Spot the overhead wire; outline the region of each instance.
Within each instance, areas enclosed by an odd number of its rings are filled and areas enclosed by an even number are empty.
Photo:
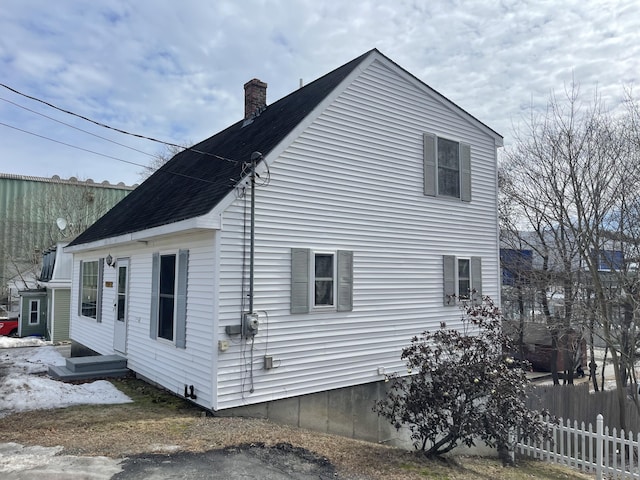
[[[7,99],[0,97],[0,100],[11,104],[17,107],[38,115],[53,121],[74,129],[101,139],[143,154],[155,158],[156,156],[142,150],[135,148],[96,134],[62,121],[47,115],[24,106]]]
[[[0,121],[0,125],[47,140],[60,144],[73,148],[97,155],[137,166],[148,168],[146,165],[140,164],[135,162],[129,161],[109,155],[105,154],[81,147],[64,142],[42,135],[32,132],[1,122]]]
[[[108,129],[127,135],[182,149],[191,151],[200,154],[213,157],[221,160],[233,163],[238,163],[238,161],[214,154],[189,147],[157,139],[156,138],[134,133],[105,124],[63,108],[57,106],[51,103],[33,96],[26,94],[3,83],[0,83],[0,86],[16,94],[48,106],[51,108],[76,117],[104,128]]]
[[[9,128],[34,136],[79,150],[83,151],[114,160],[148,169],[151,168],[147,165],[146,165],[126,160],[75,145],[64,142],[39,134],[4,123],[0,121],[0,125]],[[165,173],[211,184],[218,183],[213,181],[189,175],[174,171],[166,170],[157,170]]]

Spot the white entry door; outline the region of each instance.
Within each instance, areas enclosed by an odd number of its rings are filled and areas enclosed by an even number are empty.
[[[114,350],[122,353],[126,353],[127,339],[128,309],[128,279],[129,259],[117,259],[116,295],[115,304],[114,340],[113,344]]]

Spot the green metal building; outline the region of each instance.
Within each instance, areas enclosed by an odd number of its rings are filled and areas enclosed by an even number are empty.
[[[34,287],[33,282],[39,274],[43,253],[59,241],[72,239],[93,223],[135,188],[121,183],[115,185],[108,182],[96,183],[91,180],[82,181],[75,178],[63,179],[57,176],[50,178],[24,176],[0,173],[0,305],[7,305],[9,311],[17,308],[16,297],[12,298],[16,291]]]

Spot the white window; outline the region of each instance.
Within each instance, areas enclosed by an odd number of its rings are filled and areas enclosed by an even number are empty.
[[[460,301],[467,301],[471,300],[475,303],[480,301],[482,297],[482,282],[481,261],[481,257],[458,257],[450,255],[443,256],[444,301],[444,305],[449,306],[456,305]]]
[[[160,255],[159,290],[158,325],[158,337],[173,341],[174,337],[175,304],[176,288],[176,254],[172,255]]]
[[[35,325],[39,323],[40,313],[40,300],[30,300],[29,307],[29,325]]]
[[[470,261],[470,259],[465,259],[459,258],[457,261],[458,267],[457,286],[458,286],[457,290],[458,298],[461,300],[469,300],[471,293]]]
[[[424,195],[456,198],[467,202],[471,202],[471,170],[470,145],[431,134],[425,133],[423,137],[424,189]]]
[[[349,251],[318,251],[302,248],[293,248],[291,252],[291,313],[307,313],[311,310],[326,310],[349,311],[353,309],[353,253]]]
[[[335,277],[336,273],[335,268],[335,253],[322,253],[314,252],[312,256],[313,266],[311,270],[313,273],[313,279],[310,283],[313,289],[312,296],[314,300],[313,308],[322,307],[333,307],[335,295]]]
[[[453,141],[441,138],[437,138],[437,168],[438,190],[438,195],[460,198],[460,168],[459,143]]]
[[[102,293],[103,259],[92,261],[80,261],[79,303],[78,307],[79,315],[100,321]]]
[[[173,253],[165,254],[153,253],[152,258],[152,285],[150,331],[150,337],[154,339],[162,339],[172,342],[179,348],[186,348],[187,296],[188,266],[189,250],[179,250],[177,255]]]

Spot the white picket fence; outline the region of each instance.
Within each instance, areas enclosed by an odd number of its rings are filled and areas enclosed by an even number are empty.
[[[640,443],[640,434],[634,439],[630,431],[626,436],[623,429],[618,433],[615,428],[610,431],[608,427],[604,427],[604,417],[598,414],[595,432],[590,423],[586,429],[583,421],[579,427],[576,421],[571,425],[571,420],[561,421],[557,425],[547,422],[553,433],[552,440],[539,443],[524,441],[517,442],[515,446],[515,454],[521,454],[551,462],[577,468],[587,473],[595,473],[597,480],[610,479],[640,479],[640,465],[638,456]]]

